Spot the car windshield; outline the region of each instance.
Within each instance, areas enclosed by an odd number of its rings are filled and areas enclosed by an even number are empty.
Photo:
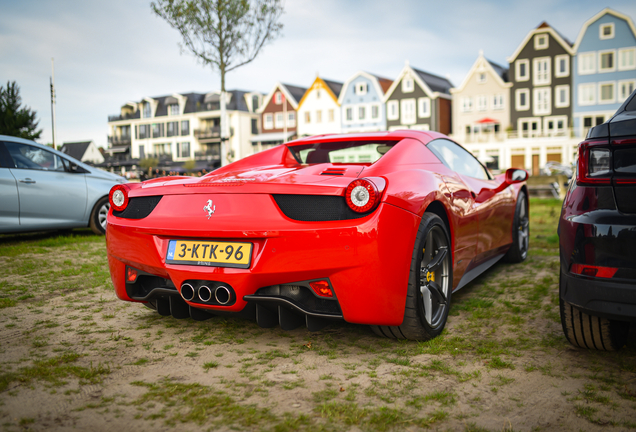
[[[299,163],[306,164],[335,163],[360,163],[371,164],[378,160],[396,144],[396,141],[383,142],[371,141],[347,141],[343,142],[330,142],[288,146],[289,149]]]

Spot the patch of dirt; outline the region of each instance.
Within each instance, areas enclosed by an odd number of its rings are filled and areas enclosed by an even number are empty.
[[[118,301],[109,283],[94,274],[61,274],[68,259],[79,265],[106,264],[100,252],[104,245],[91,243],[80,257],[74,250],[17,257],[44,263],[31,271],[13,272],[0,277],[8,285],[22,285],[34,276],[55,272],[57,292],[49,290],[5,309],[0,319],[0,422],[5,430],[118,430],[158,431],[180,429],[230,430],[241,429],[315,430],[320,425],[328,430],[445,429],[615,431],[636,428],[636,335],[632,333],[627,347],[619,353],[589,352],[571,347],[563,337],[558,317],[557,257],[531,256],[526,263],[514,266],[499,264],[452,297],[454,305],[443,337],[425,344],[377,338],[367,327],[340,323],[313,334],[302,328],[287,332],[277,329],[260,329],[253,321],[217,317],[201,322],[163,317],[141,305]],[[12,269],[19,264],[0,257],[0,262]],[[34,283],[35,288],[47,285],[44,280]]]

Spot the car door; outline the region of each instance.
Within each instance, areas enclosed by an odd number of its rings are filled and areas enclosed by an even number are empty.
[[[19,203],[17,182],[10,169],[12,162],[2,142],[0,142],[0,228],[0,232],[7,232],[12,231],[19,227]]]
[[[32,229],[67,228],[87,225],[88,218],[86,214],[87,198],[87,191],[85,175],[71,172],[67,167],[68,163],[54,153],[43,148],[27,144],[14,142],[5,142],[5,146],[12,159],[14,165],[10,170],[17,181],[17,185],[19,197],[20,213],[19,219],[21,228]]]
[[[427,144],[427,148],[431,150],[451,171],[443,174],[442,178],[450,194],[449,201],[453,209],[453,214],[458,216],[455,222],[455,246],[454,257],[455,261],[454,274],[460,278],[476,255],[476,249],[479,233],[479,221],[475,206],[475,194],[464,181],[458,169],[460,165],[456,153],[457,148],[462,148],[448,139],[436,139]]]
[[[478,160],[469,152],[454,142],[444,139],[437,139],[428,144],[429,149],[437,152],[446,160],[449,167],[455,171],[466,189],[463,194],[470,194],[472,200],[470,200],[471,210],[466,212],[471,215],[474,232],[475,247],[473,256],[474,260],[473,264],[477,264],[488,259],[497,254],[499,249],[509,244],[512,225],[512,215],[514,211],[514,200],[511,190],[507,189],[499,193],[493,193],[500,182],[493,178]]]

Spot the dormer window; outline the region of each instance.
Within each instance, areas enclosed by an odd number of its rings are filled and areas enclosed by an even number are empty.
[[[544,34],[535,35],[534,40],[534,46],[535,50],[538,50],[547,49],[549,45],[548,39],[548,35],[544,33]]]
[[[604,24],[600,26],[599,31],[600,32],[599,36],[601,40],[610,39],[614,38],[615,33],[614,30],[614,23],[607,23],[609,24]]]
[[[252,112],[256,112],[256,111],[259,107],[259,98],[257,95],[253,95],[255,96],[252,96]]]
[[[277,105],[281,105],[282,103],[282,94],[280,91],[275,93],[275,104]]]
[[[144,102],[143,105],[143,118],[150,118],[152,115],[152,111],[151,104],[147,102]]]
[[[168,106],[168,115],[173,116],[179,115],[180,114],[179,109],[179,105],[177,104],[171,104],[169,105]]]
[[[355,87],[355,94],[358,95],[364,95],[367,93],[368,89],[368,87],[367,83],[357,83]]]
[[[406,76],[402,81],[402,92],[407,93],[413,92],[414,90],[414,81],[412,77],[408,76]]]

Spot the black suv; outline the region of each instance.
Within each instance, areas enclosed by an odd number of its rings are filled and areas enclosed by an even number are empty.
[[[634,91],[613,116],[607,122],[590,129],[585,140],[579,144],[576,180],[571,182],[564,201],[558,228],[560,243],[560,312],[563,330],[570,343],[579,347],[601,350],[618,350],[626,343],[631,321],[636,322],[636,91]]]

